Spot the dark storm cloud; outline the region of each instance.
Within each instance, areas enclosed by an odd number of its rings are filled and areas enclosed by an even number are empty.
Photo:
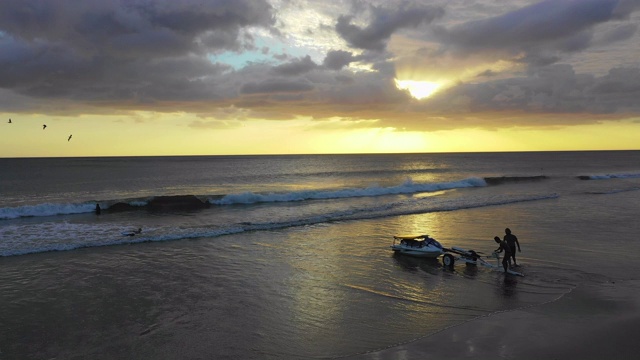
[[[399,6],[392,8],[385,8],[373,6],[370,7],[371,17],[371,21],[366,27],[362,27],[352,24],[353,16],[340,16],[335,27],[337,33],[346,40],[351,47],[368,50],[383,51],[386,47],[386,43],[394,32],[403,28],[414,28],[424,23],[428,23],[444,15],[444,11],[441,7],[423,6],[418,6],[403,2]]]
[[[305,46],[286,48],[295,42],[282,41],[282,48],[272,43],[287,37],[252,40],[250,28],[275,32],[272,9],[265,0],[162,0],[154,1],[98,0],[70,1],[0,0],[0,103],[6,109],[34,109],[39,112],[74,113],[141,110],[193,112],[205,118],[227,116],[214,109],[227,108],[232,121],[256,118],[281,120],[307,116],[314,119],[342,117],[355,124],[364,124],[363,120],[379,121],[390,127],[420,129],[454,128],[456,124],[427,123],[423,119],[445,118],[450,114],[486,119],[495,112],[532,114],[528,121],[540,113],[608,114],[640,111],[639,69],[619,67],[602,76],[576,73],[571,65],[558,65],[565,53],[583,52],[605,60],[597,66],[600,73],[621,64],[613,62],[622,55],[590,52],[590,46],[620,42],[637,36],[638,24],[631,23],[628,16],[640,1],[587,0],[579,1],[557,0],[543,2],[509,13],[436,31],[437,40],[434,44],[431,32],[403,32],[427,24],[443,16],[442,8],[409,5],[406,1],[395,7],[376,7],[357,1],[362,7],[350,17],[340,8],[326,19],[339,19],[335,30],[353,49],[336,49],[335,32],[326,43],[320,37],[307,52],[312,56],[299,56]],[[416,50],[418,67],[436,72],[439,61],[464,59],[461,66],[452,60],[453,72],[486,60],[482,55],[492,54],[483,73],[454,85],[418,102],[406,91],[397,89],[394,80],[400,55],[385,50],[392,35],[402,33],[394,47],[409,49],[415,42],[428,41],[423,50]],[[504,59],[529,65],[509,67],[491,67],[492,62]],[[477,8],[465,5],[465,20],[477,14]],[[215,58],[230,64],[213,63],[209,54],[223,54]],[[338,4],[330,2],[309,2],[314,6]],[[317,56],[331,46],[324,59]],[[457,57],[478,52],[479,56]]]
[[[605,33],[597,40],[598,44],[607,45],[619,41],[623,41],[628,39],[634,36],[638,28],[638,24],[623,24],[625,25],[620,25]]]
[[[271,6],[264,0],[205,1],[191,0],[180,1],[92,0],[75,1],[69,0],[5,0],[0,2],[0,87],[11,89],[23,94],[46,97],[53,96],[87,100],[96,99],[111,100],[139,96],[182,99],[192,95],[195,100],[208,97],[216,98],[211,77],[220,74],[224,66],[212,64],[206,57],[206,53],[250,47],[252,39],[241,32],[246,26],[270,28],[274,22]]]
[[[568,113],[599,114],[632,112],[637,113],[640,109],[640,68],[613,68],[605,75],[598,77],[588,74],[576,74],[572,66],[567,64],[557,64],[539,69],[525,77],[491,81],[478,84],[462,84],[438,95],[429,104],[430,109],[453,110],[464,112],[519,111],[530,113]]]
[[[450,29],[440,28],[435,31],[442,44],[447,48],[464,52],[485,52],[500,51],[512,56],[520,56],[524,53],[523,60],[535,63],[545,63],[557,61],[557,53],[567,53],[580,51],[589,47],[592,43],[594,26],[610,21],[627,18],[630,13],[639,8],[632,3],[638,1],[608,0],[546,0],[502,15],[482,20],[468,22]],[[626,27],[617,36],[628,35],[632,28]]]
[[[616,9],[614,10],[614,14],[617,18],[622,19],[627,19],[631,13],[640,9],[640,1],[636,0],[619,0],[617,3]]]
[[[170,100],[187,99],[191,97],[195,100],[213,96],[213,82],[207,80],[228,70],[227,66],[212,63],[205,58],[189,55],[170,57],[159,57],[150,61],[143,58],[133,59],[108,56],[85,57],[63,44],[54,44],[39,42],[27,44],[9,39],[1,39],[0,48],[11,50],[0,53],[0,71],[0,87],[11,89],[23,94],[38,97],[65,97],[78,100],[122,100],[139,101],[143,99]]]
[[[637,103],[640,98],[640,68],[617,68],[609,71],[607,75],[600,78],[594,85],[590,91],[595,95],[612,99],[619,103],[625,102],[630,106],[634,105],[640,109],[640,104]]]
[[[327,53],[327,54],[322,64],[329,69],[334,70],[339,70],[348,65],[356,59],[351,52],[340,50],[335,50]]]
[[[295,76],[303,74],[315,69],[319,66],[307,55],[306,57],[298,59],[293,60],[288,63],[277,66],[272,69],[276,74],[286,76]]]
[[[27,40],[39,39],[48,42],[63,42],[74,48],[90,53],[127,53],[136,56],[147,53],[160,54],[175,53],[180,54],[186,51],[208,50],[215,46],[229,47],[234,45],[228,38],[238,33],[239,29],[250,25],[267,26],[273,24],[270,6],[264,1],[179,1],[160,0],[156,1],[94,0],[77,1],[69,0],[8,0],[0,3],[0,28],[8,34],[18,39]]]
[[[270,79],[260,82],[250,82],[242,86],[241,91],[242,94],[260,94],[277,93],[300,92],[310,91],[314,89],[313,85],[305,81],[293,81],[274,79]]]

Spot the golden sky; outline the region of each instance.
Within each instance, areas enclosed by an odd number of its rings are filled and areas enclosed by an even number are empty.
[[[224,1],[115,1],[25,0],[0,2],[0,157],[363,153],[639,149],[640,126],[640,0],[589,0],[505,1],[491,0],[372,1],[246,0]]]

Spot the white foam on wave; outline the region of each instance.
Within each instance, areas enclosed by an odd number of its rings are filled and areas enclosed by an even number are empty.
[[[186,239],[211,238],[250,231],[264,231],[303,226],[307,226],[337,221],[361,220],[393,216],[445,211],[501,205],[513,203],[558,198],[557,194],[535,195],[497,196],[489,198],[464,198],[435,201],[431,198],[416,198],[395,202],[382,204],[378,206],[349,209],[311,216],[302,216],[296,219],[269,222],[232,224],[221,227],[193,227],[179,228],[164,226],[153,228],[145,227],[141,234],[133,236],[121,236],[123,230],[138,228],[137,224],[81,224],[66,222],[46,222],[37,224],[0,226],[0,256],[11,256],[42,252],[71,250],[80,248],[178,240]]]
[[[129,205],[136,207],[143,207],[148,205],[148,201],[144,200],[136,200],[128,202]]]
[[[335,216],[331,221],[344,220],[357,220],[370,219],[382,217],[410,215],[417,214],[458,210],[511,204],[516,203],[554,199],[560,196],[554,193],[552,194],[537,194],[513,196],[496,196],[489,198],[472,198],[446,199],[442,201],[435,200],[431,198],[427,199],[413,199],[396,203],[384,204],[380,206],[347,211],[339,216]]]
[[[408,179],[400,185],[388,187],[373,186],[365,188],[356,188],[328,191],[316,190],[263,194],[248,192],[237,194],[230,194],[216,200],[209,200],[209,203],[217,205],[244,204],[279,202],[296,202],[301,201],[364,197],[371,197],[400,194],[411,194],[423,192],[432,192],[459,188],[480,187],[487,185],[484,179],[478,178],[469,178],[457,181],[437,183],[415,183],[412,179]],[[24,217],[38,217],[87,213],[95,212],[95,203],[64,204],[48,203],[15,207],[0,208],[0,220],[13,219]],[[148,205],[148,200],[131,200],[127,204],[137,207],[143,207]],[[103,210],[109,209],[108,205],[100,203]]]
[[[194,228],[179,229],[158,227],[152,228],[148,227],[144,228],[141,234],[133,236],[122,236],[123,229],[134,229],[138,226],[134,224],[123,225],[119,224],[80,224],[65,222],[47,222],[47,223],[24,225],[13,225],[0,227],[0,238],[4,239],[0,244],[0,256],[13,256],[55,251],[66,251],[82,248],[132,244],[148,242],[157,242],[208,237],[217,237],[247,231],[243,227],[236,226],[220,229]]]
[[[411,194],[423,192],[431,192],[458,188],[475,187],[481,187],[487,185],[484,179],[478,178],[469,178],[458,181],[437,183],[414,183],[412,179],[408,179],[400,185],[389,187],[383,187],[375,186],[364,188],[358,188],[328,191],[297,191],[286,193],[281,193],[259,194],[251,192],[247,192],[238,194],[229,194],[218,200],[208,200],[212,204],[219,205],[246,204],[276,202],[290,202],[310,200],[384,196],[384,195]]]
[[[605,191],[597,191],[587,192],[588,194],[603,195],[611,195],[626,192],[639,191],[640,189],[640,188],[634,187],[635,188],[621,189],[616,189]]]
[[[14,219],[24,217],[42,217],[60,215],[66,215],[87,213],[91,213],[95,211],[95,202],[85,203],[73,204],[69,203],[65,204],[53,203],[48,203],[15,207],[0,208],[0,220]],[[143,207],[147,205],[149,201],[135,200],[128,203],[129,205],[137,207]],[[109,209],[108,205],[100,203],[102,210]]]
[[[623,179],[640,178],[640,173],[621,173],[619,174],[608,174],[592,175],[588,175],[587,177],[592,180],[596,180],[615,179]]]
[[[105,243],[104,239],[113,238],[115,234],[122,230],[122,225],[110,224],[81,224],[66,222],[52,222],[54,221],[34,224],[7,225],[0,227],[0,236],[3,240],[0,244],[0,256],[6,256],[17,255],[40,252],[69,250],[91,246],[108,245],[112,243],[108,242]],[[132,228],[135,226],[127,226]]]
[[[45,203],[43,204],[22,206],[18,207],[0,208],[0,219],[13,219],[23,217],[27,217],[48,216],[68,214],[76,214],[93,212],[95,209],[95,204],[88,203],[82,204],[57,204]]]

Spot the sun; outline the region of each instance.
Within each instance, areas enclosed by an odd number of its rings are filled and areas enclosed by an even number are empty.
[[[439,90],[442,86],[442,84],[436,82],[424,81],[404,80],[400,80],[396,79],[395,82],[398,89],[404,90],[408,90],[411,96],[419,100],[426,98],[432,95]]]

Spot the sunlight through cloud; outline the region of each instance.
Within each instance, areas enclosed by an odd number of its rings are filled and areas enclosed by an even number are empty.
[[[442,87],[441,83],[426,81],[402,80],[397,80],[396,78],[395,82],[398,89],[405,90],[409,91],[410,95],[418,100],[426,98],[430,96],[436,92]]]

